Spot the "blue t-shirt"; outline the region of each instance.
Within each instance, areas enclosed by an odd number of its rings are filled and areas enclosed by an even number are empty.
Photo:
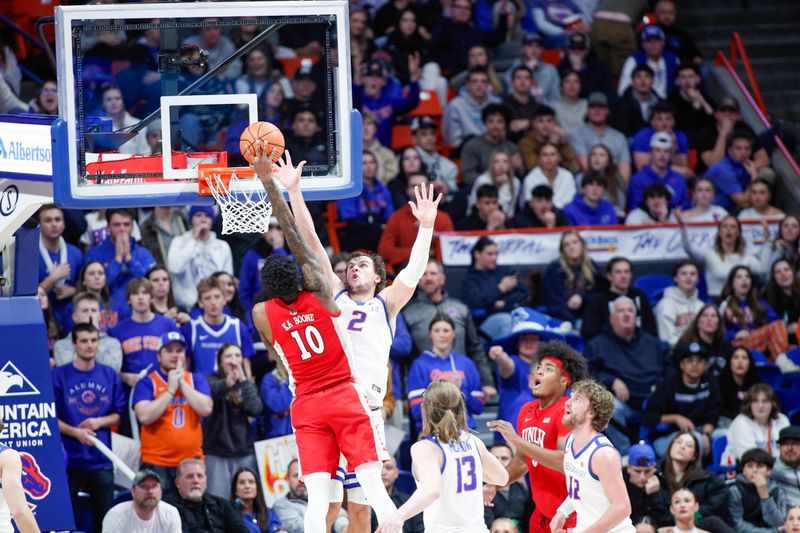
[[[186,357],[191,359],[191,369],[207,376],[213,374],[216,370],[216,353],[225,343],[233,343],[240,347],[245,358],[253,357],[255,351],[249,327],[238,319],[224,314],[224,321],[218,325],[212,325],[207,323],[202,316],[182,325],[182,333],[187,340]]]
[[[685,177],[674,171],[668,165],[666,173],[663,176],[656,173],[652,166],[647,165],[631,177],[628,189],[628,206],[629,210],[636,209],[644,200],[644,192],[651,184],[662,184],[671,192],[672,196],[670,204],[670,209],[679,206],[687,210],[690,206],[690,201]]]
[[[371,189],[365,181],[361,194],[357,197],[341,199],[336,201],[340,221],[341,220],[351,220],[366,221],[371,216],[376,217],[378,222],[386,222],[394,211],[391,194],[388,188],[380,182],[376,180]]]
[[[144,323],[137,322],[130,318],[123,320],[109,331],[109,335],[120,341],[123,353],[121,372],[138,374],[142,370],[150,366],[151,371],[158,367],[157,354],[161,336],[171,331],[179,331],[174,321],[156,313],[151,321]]]
[[[529,390],[528,383],[528,378],[530,371],[530,363],[524,360],[517,355],[510,355],[515,364],[515,369],[513,374],[507,379],[502,379],[498,368],[497,378],[499,399],[498,412],[498,418],[514,424],[515,420],[513,410],[513,406],[520,394],[524,391]]]
[[[726,155],[723,159],[711,166],[706,172],[706,176],[712,180],[715,186],[716,191],[714,203],[730,211],[736,206],[731,197],[735,194],[744,193],[750,180],[749,174],[743,164],[734,160]]]
[[[132,401],[134,407],[139,401],[150,401],[155,400],[153,383],[153,379],[140,379],[133,390]],[[195,390],[207,396],[211,396],[210,388],[207,380],[204,375],[197,373],[191,373]],[[160,366],[156,366],[156,371],[166,383],[168,381],[168,376],[160,370]],[[185,401],[185,398],[181,398]]]
[[[126,400],[121,380],[113,368],[97,362],[91,371],[80,371],[72,364],[56,367],[52,372],[56,409],[59,420],[76,427],[86,419],[105,416],[114,413],[123,414],[126,408]],[[88,446],[69,436],[62,435],[62,441],[67,454],[69,468],[93,470],[113,467],[112,463],[95,446]],[[96,431],[96,437],[111,449],[110,428],[104,428]]]
[[[636,133],[634,137],[632,149],[633,152],[641,152],[650,153],[650,141],[652,137],[656,132],[652,126],[647,126]],[[681,131],[673,129],[672,131],[676,138],[678,151],[680,154],[687,155],[689,147],[687,136]]]
[[[66,243],[67,261],[71,268],[70,275],[63,280],[65,284],[74,287],[83,264],[83,255],[79,249],[72,244]],[[66,298],[59,301],[55,295],[55,290],[51,290],[48,295],[56,319],[63,324],[67,312],[67,308],[71,306],[71,298]],[[40,253],[39,258],[39,272],[38,281],[41,282],[49,275],[45,262]],[[47,252],[54,266],[62,261],[60,251],[52,252],[48,250]]]

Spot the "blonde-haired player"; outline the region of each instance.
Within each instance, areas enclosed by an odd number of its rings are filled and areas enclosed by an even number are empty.
[[[378,528],[377,533],[399,533],[405,520],[422,512],[426,533],[449,532],[488,532],[484,522],[483,482],[504,487],[508,480],[508,473],[498,459],[488,452],[481,440],[469,432],[466,420],[466,409],[461,391],[453,382],[440,380],[430,384],[423,395],[422,412],[423,427],[420,440],[411,447],[412,467],[417,484],[417,489],[406,502]]]
[[[571,397],[565,404],[564,423],[571,431],[565,442],[564,471],[566,478],[568,496],[560,506],[550,525],[551,533],[565,533],[564,525],[566,518],[575,510],[577,517],[577,524],[573,531],[577,533],[636,533],[630,518],[631,506],[622,475],[622,466],[619,454],[602,431],[607,427],[615,408],[614,396],[601,384],[592,380],[583,380],[571,385]]]

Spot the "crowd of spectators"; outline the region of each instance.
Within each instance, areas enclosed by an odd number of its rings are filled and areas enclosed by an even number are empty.
[[[800,220],[772,205],[775,180],[767,151],[741,116],[737,99],[708,93],[697,47],[676,22],[674,0],[655,1],[656,24],[635,27],[648,2],[601,3],[594,12],[572,2],[557,2],[573,16],[556,18],[543,0],[526,7],[511,1],[428,3],[395,0],[350,6],[354,104],[363,112],[362,194],[335,202],[342,251],[377,249],[392,271],[403,265],[412,244],[414,186],[430,185],[444,197],[435,231],[674,223],[689,259],[674,265],[673,284],[657,295],[640,290],[630,258],[616,257],[601,266],[592,261],[579,231],[563,230],[558,257],[534,278],[498,264],[499,248],[489,235],[479,238],[471,251],[472,262],[460,286],[448,292],[443,265],[431,259],[415,296],[399,317],[391,358],[393,399],[406,405],[412,437],[418,428],[420,394],[432,379],[453,379],[465,394],[471,423],[497,395],[499,417],[514,422],[521,405],[532,398],[528,381],[541,340],[562,339],[581,349],[591,374],[614,392],[618,405],[608,435],[627,460],[626,477],[638,530],[666,526],[712,531],[767,531],[800,521],[800,430],[781,403],[792,399],[799,313]],[[216,209],[206,207],[73,211],[47,204],[40,211],[40,300],[47,319],[60,428],[67,455],[71,495],[89,490],[95,527],[117,532],[153,519],[171,531],[300,531],[306,496],[294,462],[289,468],[289,493],[270,510],[264,503],[252,448],[254,440],[291,433],[289,382],[285,370],[258,351],[249,313],[261,290],[259,267],[270,254],[290,255],[276,223],[263,235],[223,238]],[[323,50],[312,35],[279,33],[279,41],[257,48],[219,74],[216,91],[258,94],[260,117],[284,128],[294,160],[325,161],[324,118],[317,61]],[[133,501],[111,509],[111,463],[94,447],[93,437],[110,445],[110,430],[141,434],[141,470],[133,482]],[[253,35],[257,28],[223,29],[210,24],[181,48],[187,62],[178,84],[185,87]],[[98,92],[98,108],[122,129],[148,113],[148,85],[158,74],[146,60],[137,83],[123,83],[133,72],[120,72],[116,83]],[[512,480],[485,511],[491,531],[525,531],[532,501],[525,481]],[[0,81],[0,110],[57,113],[56,83],[47,81],[29,104],[19,101],[14,61],[5,60]],[[247,123],[198,110],[181,118],[197,146],[218,143],[220,130],[235,140]],[[160,151],[160,125],[156,122],[120,148],[122,152],[150,154]],[[746,246],[741,221],[780,221],[777,238]],[[419,104],[421,89],[441,100],[442,116],[404,117]],[[692,222],[717,223],[713,246],[696,246],[686,228]],[[288,51],[308,60],[287,78],[276,55]],[[384,481],[397,504],[409,496],[394,489],[399,464],[384,466]],[[100,403],[81,410],[81,389],[105,390]],[[153,36],[147,31],[128,42],[132,61]],[[394,126],[405,123],[411,130],[411,146],[397,146]],[[500,439],[491,451],[503,462],[513,455]],[[727,480],[717,472],[738,465],[742,475]],[[559,49],[559,61],[544,60],[545,49]],[[345,263],[346,255],[331,258],[335,271]],[[420,531],[421,523],[408,523],[405,531]]]

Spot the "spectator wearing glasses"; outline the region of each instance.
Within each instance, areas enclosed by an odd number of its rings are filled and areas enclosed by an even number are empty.
[[[54,115],[58,115],[58,87],[56,82],[52,80],[46,80],[35,96],[28,104],[31,112],[41,114]]]

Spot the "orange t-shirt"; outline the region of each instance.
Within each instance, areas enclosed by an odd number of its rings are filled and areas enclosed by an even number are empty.
[[[175,467],[184,459],[190,457],[202,457],[202,446],[203,436],[201,422],[201,418],[188,403],[179,388],[159,419],[147,426],[141,426],[141,458],[142,462],[169,467]],[[151,380],[153,389],[153,399],[157,398],[168,390],[168,383],[158,371],[154,371],[144,378]],[[184,379],[194,386],[194,376],[189,372],[184,372]]]

